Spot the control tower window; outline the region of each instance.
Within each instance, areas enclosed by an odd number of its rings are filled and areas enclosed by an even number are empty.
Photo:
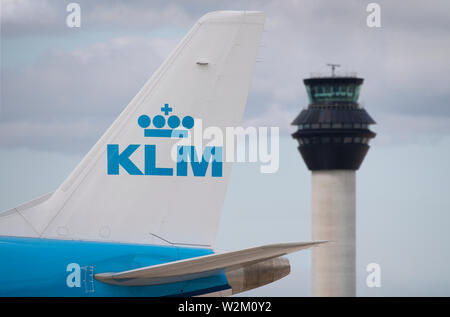
[[[312,95],[310,86],[307,85],[306,88],[307,93],[308,97],[310,103],[312,103],[313,98]]]
[[[340,83],[336,84],[326,83],[319,84],[315,84],[312,86],[307,85],[306,88],[308,96],[310,103],[324,103],[347,102],[357,102],[359,95],[360,85],[348,83]]]
[[[345,137],[344,140],[343,144],[344,142],[344,144],[347,143],[352,143],[352,138],[350,137]]]

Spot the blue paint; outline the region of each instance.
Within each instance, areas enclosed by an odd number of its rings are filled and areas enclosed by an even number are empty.
[[[144,137],[159,137],[176,138],[180,138],[187,137],[187,130],[174,130],[179,127],[181,122],[179,117],[175,115],[170,116],[167,120],[167,124],[172,129],[163,129],[166,123],[166,118],[161,115],[156,115],[153,119],[153,125],[158,129],[146,129],[150,126],[151,122],[151,118],[147,115],[143,114],[138,119],[138,125],[142,128],[144,128]],[[183,127],[190,129],[194,126],[194,121],[193,117],[189,116],[185,116],[182,121]],[[167,103],[161,109],[165,116],[169,116],[167,115],[174,110]]]
[[[176,176],[188,176],[188,161],[191,164],[193,175],[197,177],[206,177],[207,170],[211,161],[211,177],[222,177],[223,166],[222,159],[222,147],[210,146],[205,147],[200,162],[197,154],[195,146],[178,146],[177,153]],[[141,146],[136,144],[131,144],[119,154],[119,144],[107,144],[107,153],[108,175],[119,175],[120,165],[130,175],[144,175],[140,169],[131,161],[130,156]],[[174,176],[173,168],[165,167],[156,167],[156,145],[146,144],[144,147],[144,152],[145,175]]]
[[[121,166],[131,175],[144,175],[139,169],[130,159],[130,157],[136,150],[141,145],[135,144],[130,144],[126,149],[119,153],[119,144],[107,144],[107,155],[108,171],[108,175],[119,175],[119,166]]]
[[[145,129],[144,132],[144,136],[147,137],[156,137],[177,138],[184,138],[188,136],[188,131],[186,130],[174,129],[175,130],[169,129]]]
[[[151,123],[151,120],[149,116],[145,115],[141,115],[138,119],[138,125],[143,128],[147,128]]]
[[[154,145],[145,145],[145,174],[148,175],[173,176],[173,169],[171,168],[157,168],[156,165],[156,146]]]
[[[141,145],[135,144],[130,144],[120,153],[118,144],[107,144],[107,171],[108,175],[119,175],[120,171],[120,166],[130,175],[144,175],[173,176],[174,172],[173,168],[167,167],[156,167],[156,145],[148,144],[144,145],[145,152],[144,161],[144,173],[134,164],[130,157]],[[210,162],[211,160],[211,177],[222,177],[223,164],[222,161],[222,147],[206,146],[200,162],[194,146],[178,146],[177,162],[176,167],[177,169],[176,176],[188,176],[188,162],[192,163],[191,164],[193,175],[199,177],[205,177]],[[138,125],[144,129],[144,137],[179,138],[184,138],[188,137],[188,130],[176,129],[180,124],[180,118],[176,115],[168,117],[168,125],[173,129],[162,129],[167,120],[162,115],[158,115],[153,118],[153,124],[157,129],[146,129],[150,126],[152,119],[147,115],[141,115],[138,119]],[[182,120],[182,124],[185,128],[190,129],[194,126],[195,122],[193,116],[185,116]],[[173,110],[167,103],[160,109],[166,116]]]
[[[173,109],[171,107],[170,108],[168,104],[165,104],[164,107],[161,108],[161,111],[164,112],[165,115],[167,116]]]
[[[194,121],[193,117],[189,116],[187,116],[183,118],[182,123],[182,124],[185,128],[190,129],[194,126]]]
[[[157,128],[163,128],[166,122],[165,118],[163,116],[159,115],[158,115],[154,117],[153,121],[153,125]]]
[[[223,167],[222,162],[222,147],[216,147],[206,146],[203,153],[201,162],[199,161],[195,147],[196,146],[179,146],[177,153],[177,176],[187,176],[187,168],[188,162],[190,162],[194,176],[205,177],[210,161],[212,161],[211,166],[211,177],[222,177],[222,171]]]
[[[170,116],[168,119],[168,123],[169,127],[173,129],[177,128],[180,124],[180,120],[178,116]]]
[[[192,294],[202,294],[218,290],[228,289],[229,285],[223,272],[210,277],[201,278],[183,282],[148,286],[122,286],[106,284],[90,278],[90,274],[123,271],[205,255],[214,253],[209,249],[167,246],[140,245],[121,243],[113,243],[59,240],[12,237],[0,237],[0,296],[129,296],[184,296]],[[69,287],[67,283],[68,276],[72,283],[69,285],[77,285],[75,279],[68,275],[76,273],[76,265],[68,266],[72,263],[78,264],[81,268],[80,287]]]

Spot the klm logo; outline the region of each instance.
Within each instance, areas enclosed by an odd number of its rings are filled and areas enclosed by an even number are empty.
[[[145,166],[143,171],[137,167],[135,163],[130,158],[135,151],[143,145],[131,144],[124,149],[119,149],[119,144],[107,144],[107,171],[108,175],[119,175],[120,166],[130,175],[187,176],[190,164],[193,176],[204,177],[207,175],[208,168],[211,164],[211,177],[222,177],[222,147],[214,146],[206,146],[200,160],[195,146],[181,145],[177,145],[176,173],[173,167],[157,167],[156,160],[156,145],[152,144],[143,144],[144,152],[144,160]],[[173,115],[169,116],[173,109],[166,104],[161,109],[165,116],[161,115],[157,115],[152,119],[146,115],[141,115],[138,119],[138,125],[144,129],[144,136],[150,138],[174,138],[179,139],[188,137],[188,130],[194,127],[194,119],[190,116],[185,116],[182,120],[177,116]],[[169,128],[165,127],[166,121]],[[185,129],[180,129],[180,124]],[[153,128],[150,128],[153,122]]]

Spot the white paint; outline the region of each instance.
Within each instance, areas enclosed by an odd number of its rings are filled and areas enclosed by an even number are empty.
[[[71,273],[67,275],[66,281],[66,285],[70,288],[77,287],[77,288],[81,287],[81,269],[79,264],[75,263],[71,263],[67,265],[66,270],[66,271]]]
[[[67,236],[68,234],[68,228],[64,226],[59,226],[57,229],[57,234],[60,236]]]
[[[312,240],[328,240],[330,242],[312,250],[312,296],[356,296],[355,269],[355,246],[356,242],[355,221],[355,171],[345,170],[331,170],[329,171],[312,171]]]
[[[371,288],[376,287],[378,288],[381,287],[381,266],[377,263],[371,263],[367,265],[366,270],[369,274],[366,279],[366,283],[367,287]]]

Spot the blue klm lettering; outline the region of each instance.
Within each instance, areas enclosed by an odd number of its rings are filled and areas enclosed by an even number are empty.
[[[211,160],[211,173],[212,177],[222,177],[222,171],[223,167],[222,160],[222,147],[210,146],[205,147],[201,161],[198,160],[197,153],[194,146],[178,146],[177,151],[178,154],[176,167],[177,169],[176,176],[187,176],[188,162],[191,164],[193,175],[197,177],[205,177],[210,162]],[[107,161],[108,167],[107,169],[108,175],[119,175],[120,165],[130,175],[145,175],[133,162],[129,157],[141,146],[137,144],[131,144],[120,153],[118,144],[107,144]],[[173,168],[162,168],[156,167],[156,145],[144,145],[145,157],[145,165],[144,170],[146,175],[173,176]]]

